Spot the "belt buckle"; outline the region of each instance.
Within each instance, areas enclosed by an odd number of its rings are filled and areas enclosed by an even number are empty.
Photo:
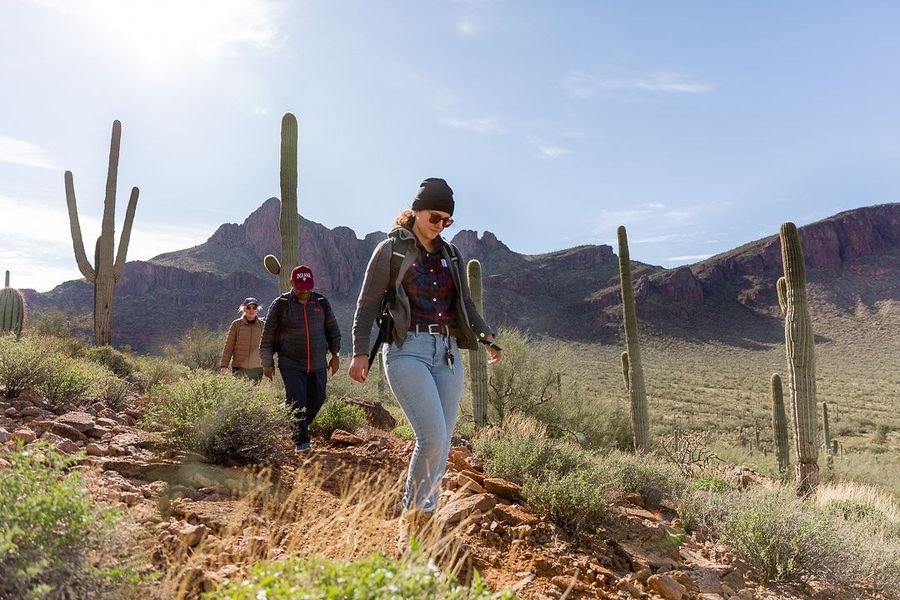
[[[441,335],[444,333],[442,329],[443,325],[437,323],[427,324],[427,332],[432,335]],[[437,328],[437,331],[433,331],[432,328]]]

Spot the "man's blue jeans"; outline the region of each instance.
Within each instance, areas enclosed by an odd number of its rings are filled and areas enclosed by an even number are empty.
[[[286,404],[294,410],[296,419],[293,429],[293,440],[295,444],[309,443],[308,426],[314,419],[326,400],[327,375],[325,370],[308,373],[302,371],[289,369],[280,369],[285,388],[286,398]]]
[[[442,480],[450,447],[451,436],[454,430],[464,383],[464,374],[462,362],[455,338],[419,332],[407,333],[401,350],[392,342],[383,354],[384,369],[389,386],[415,432],[416,442],[409,467],[403,504],[405,508],[433,512],[437,508]],[[448,366],[446,358],[448,346],[454,357],[453,367]]]

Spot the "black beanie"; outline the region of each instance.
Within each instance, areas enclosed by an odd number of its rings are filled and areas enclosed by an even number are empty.
[[[435,210],[445,212],[452,216],[454,209],[454,205],[453,192],[445,180],[441,178],[427,178],[421,184],[412,205],[412,210]]]

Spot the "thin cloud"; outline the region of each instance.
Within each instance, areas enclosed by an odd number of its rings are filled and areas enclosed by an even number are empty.
[[[59,169],[53,160],[48,151],[33,143],[3,135],[0,135],[0,162],[23,166],[48,169]]]
[[[464,37],[471,37],[477,35],[478,32],[474,22],[470,19],[464,19],[457,23],[456,29],[458,34]]]
[[[571,149],[556,145],[550,144],[546,144],[534,138],[527,138],[530,144],[537,149],[539,158],[550,159],[555,159],[574,153]]]
[[[588,100],[606,96],[623,95],[660,95],[683,94],[702,94],[711,92],[715,87],[711,84],[689,80],[685,75],[675,72],[657,72],[642,76],[608,77],[576,71],[565,76],[562,81],[563,88],[574,98]]]
[[[494,117],[489,117],[469,119],[461,118],[447,117],[440,120],[441,123],[451,128],[460,129],[483,135],[490,134],[503,134],[505,130],[500,123],[498,118]]]

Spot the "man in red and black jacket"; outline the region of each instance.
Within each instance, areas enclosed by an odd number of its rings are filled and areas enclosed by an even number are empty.
[[[339,368],[340,332],[334,313],[327,299],[321,294],[312,292],[314,285],[313,275],[308,266],[301,265],[294,268],[291,274],[292,290],[276,298],[269,308],[260,343],[260,355],[265,377],[274,377],[274,354],[278,354],[279,370],[285,385],[286,403],[295,410],[293,441],[298,452],[311,450],[308,428],[326,400],[327,369],[334,375]],[[326,353],[331,352],[331,359],[326,363]]]

